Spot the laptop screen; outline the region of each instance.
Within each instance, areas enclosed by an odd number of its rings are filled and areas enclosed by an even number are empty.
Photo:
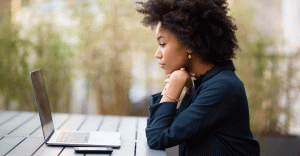
[[[48,140],[54,131],[54,126],[53,124],[51,112],[48,98],[45,84],[42,72],[42,70],[36,70],[38,71],[31,72],[31,79],[34,91],[36,101],[39,113],[42,126],[42,129],[45,141],[49,141]]]

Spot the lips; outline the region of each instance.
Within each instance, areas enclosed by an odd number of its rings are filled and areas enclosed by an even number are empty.
[[[162,67],[166,64],[159,63],[161,68],[164,68]]]

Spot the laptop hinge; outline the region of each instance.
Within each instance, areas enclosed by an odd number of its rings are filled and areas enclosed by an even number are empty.
[[[52,136],[54,132],[53,130],[50,135],[49,134],[48,138],[45,139],[45,143],[47,143]]]

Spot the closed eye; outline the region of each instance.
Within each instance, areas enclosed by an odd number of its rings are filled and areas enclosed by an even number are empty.
[[[159,44],[162,48],[163,47],[165,46],[165,43]]]

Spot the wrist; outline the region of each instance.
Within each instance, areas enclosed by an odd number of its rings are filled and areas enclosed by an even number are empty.
[[[171,96],[166,93],[164,93],[164,95],[176,102],[177,102],[181,101],[179,99],[175,99],[171,97]]]
[[[170,82],[166,90],[165,89],[162,93],[163,96],[160,102],[160,103],[165,102],[178,102],[182,91],[184,86],[184,85],[177,84],[173,82]]]

